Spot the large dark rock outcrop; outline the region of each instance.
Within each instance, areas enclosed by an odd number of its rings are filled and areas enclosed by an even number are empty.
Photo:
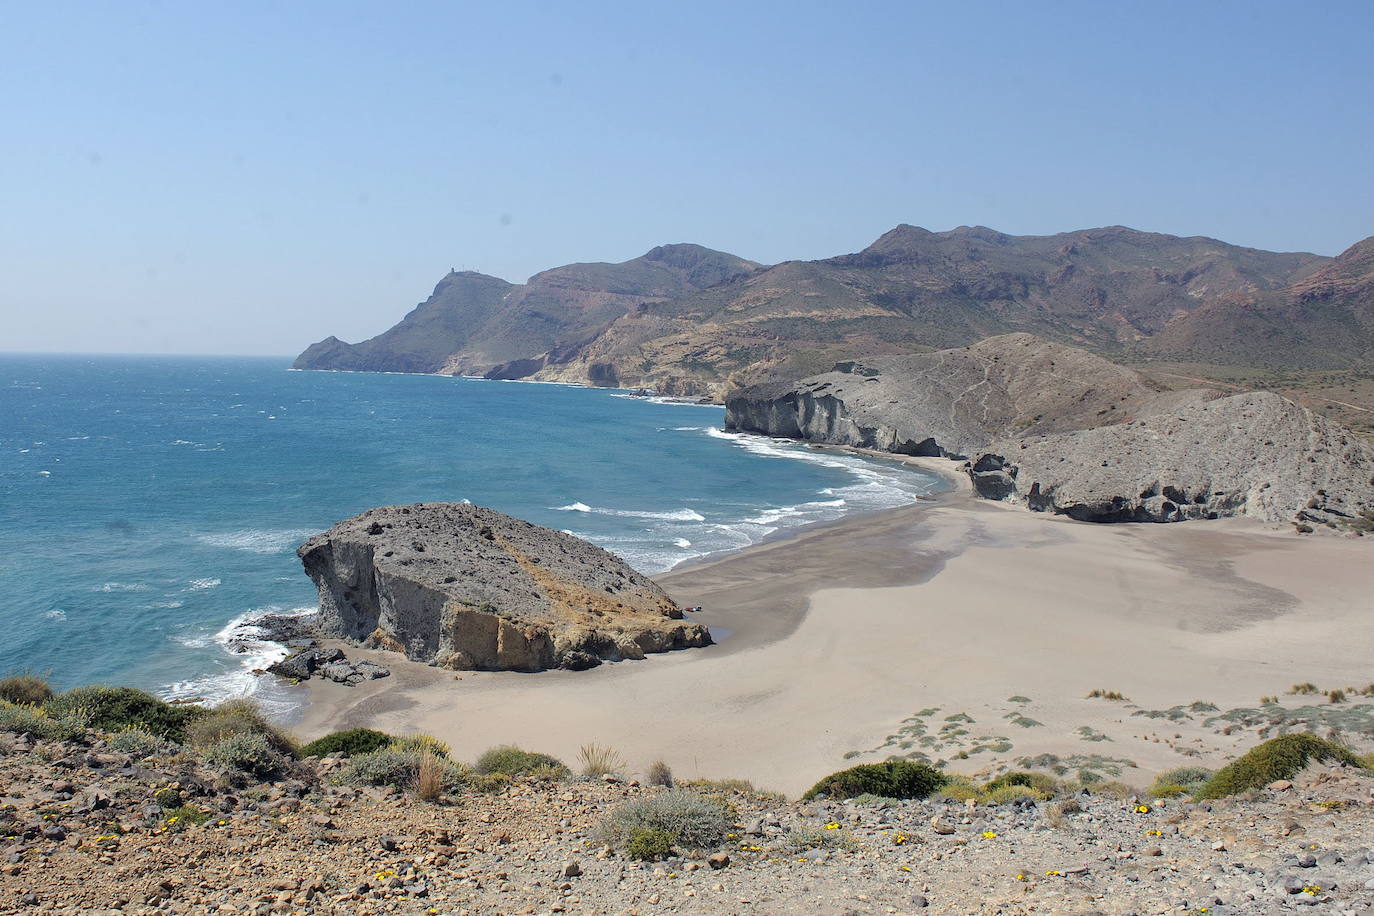
[[[727,428],[908,454],[967,459],[967,470],[979,494],[1091,521],[1168,521],[1236,515],[1364,527],[1374,507],[1374,447],[1350,431],[1268,391],[1229,395],[1213,389],[1164,391],[1137,373],[1084,351],[1022,333],[990,338],[967,348],[846,363],[793,385],[764,385],[737,391],[727,399]]]
[[[297,552],[319,592],[321,633],[403,653],[411,659],[454,669],[537,671],[558,667],[580,669],[611,660],[712,643],[707,628],[682,620],[682,613],[659,587],[611,554],[581,539],[515,519],[493,510],[465,504],[431,503],[373,509],[340,523],[303,544]]]

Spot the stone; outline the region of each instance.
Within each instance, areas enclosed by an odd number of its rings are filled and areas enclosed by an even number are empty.
[[[731,862],[730,856],[724,852],[718,852],[708,857],[707,862],[710,868],[717,870],[727,868]]]
[[[560,875],[567,878],[582,876],[582,870],[580,865],[575,861],[570,860],[564,863],[560,871]]]
[[[604,660],[641,658],[646,654],[711,644],[708,628],[682,620],[683,613],[655,583],[606,551],[571,535],[523,522],[495,511],[457,502],[380,507],[346,520],[306,542],[297,552],[319,592],[318,628],[322,635],[404,654],[410,659],[452,669],[539,671],[559,667],[581,669]],[[382,676],[382,672],[339,660],[321,665],[321,673],[344,684]]]
[[[928,900],[924,895],[914,895],[911,901],[913,907],[917,909],[927,908],[930,905]]]
[[[1287,780],[1277,780],[1268,784],[1267,788],[1273,791],[1286,791],[1292,788],[1292,782]]]

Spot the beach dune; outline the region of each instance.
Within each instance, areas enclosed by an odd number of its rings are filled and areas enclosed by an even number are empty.
[[[661,758],[681,777],[745,778],[764,788],[797,794],[824,774],[854,763],[915,754],[968,773],[1037,761],[1142,785],[1157,771],[1180,765],[1216,765],[1260,739],[1266,723],[1305,717],[1360,747],[1374,735],[1374,704],[1363,700],[1323,709],[1324,697],[1286,696],[1264,708],[1259,697],[1281,695],[1295,682],[1342,689],[1374,681],[1374,564],[1364,539],[1296,535],[1292,529],[1239,519],[1168,524],[1093,525],[980,501],[957,489],[940,500],[832,524],[656,579],[679,604],[704,606],[692,619],[711,627],[719,644],[581,672],[446,672],[381,653],[394,677],[351,688],[313,680],[300,731],[307,736],[354,726],[437,735],[466,760],[502,742],[554,754],[574,765],[582,744],[617,747],[635,773]],[[1126,699],[1088,698],[1093,690],[1116,691]]]

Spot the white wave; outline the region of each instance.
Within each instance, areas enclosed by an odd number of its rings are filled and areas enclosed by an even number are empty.
[[[310,529],[246,529],[214,534],[201,534],[197,538],[200,542],[210,546],[234,549],[255,553],[269,554],[291,549],[315,532]]]
[[[184,602],[179,600],[153,602],[142,607],[145,609],[176,609],[184,606]]]
[[[45,618],[57,621],[65,620],[67,615],[64,609],[53,609],[43,613]]]
[[[147,590],[148,586],[141,583],[131,583],[107,582],[94,589],[104,593],[127,592],[138,592]]]
[[[687,548],[692,546],[692,542],[685,538],[675,538],[674,541],[675,546],[682,548]]]
[[[198,578],[189,580],[188,585],[189,589],[194,590],[204,590],[213,588],[219,586],[222,580],[218,578]]]
[[[51,472],[47,470],[41,470],[37,472],[37,476],[42,476],[47,477],[51,476]]]
[[[685,508],[664,512],[658,512],[643,510],[622,510],[589,506],[579,501],[565,506],[549,507],[556,511],[572,511],[617,517],[649,519],[671,521],[705,521],[705,517],[691,508]]]
[[[265,606],[240,614],[215,633],[175,637],[181,644],[191,648],[221,647],[225,652],[239,660],[239,664],[229,671],[195,677],[171,684],[159,692],[166,700],[199,700],[213,705],[231,699],[253,696],[268,713],[282,713],[294,709],[297,701],[269,676],[253,673],[262,670],[286,656],[287,650],[283,645],[265,639],[266,633],[257,622],[266,614],[297,616],[315,612],[313,607],[287,609],[277,606]]]
[[[674,427],[672,431],[704,431],[708,427]]]
[[[204,444],[188,440],[178,439],[170,443],[171,445],[178,446],[193,446],[202,445]]]

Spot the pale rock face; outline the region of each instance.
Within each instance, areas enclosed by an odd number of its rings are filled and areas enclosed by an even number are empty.
[[[1163,391],[1141,375],[1085,352],[1022,333],[990,338],[968,348],[839,364],[835,369],[794,384],[750,387],[727,397],[727,428],[909,454],[967,459],[966,469],[980,495],[1091,521],[1171,521],[1241,515],[1276,521],[1349,522],[1374,509],[1374,448],[1353,433],[1273,393],[1253,392],[1227,396],[1216,390]]]
[[[711,644],[707,628],[683,621],[681,612],[658,586],[609,553],[570,535],[526,523],[489,509],[463,504],[434,503],[373,509],[345,521],[306,542],[297,552],[320,595],[320,629],[325,634],[404,654],[411,659],[453,669],[538,671],[556,667],[587,668],[611,659],[643,658],[645,653]]]

